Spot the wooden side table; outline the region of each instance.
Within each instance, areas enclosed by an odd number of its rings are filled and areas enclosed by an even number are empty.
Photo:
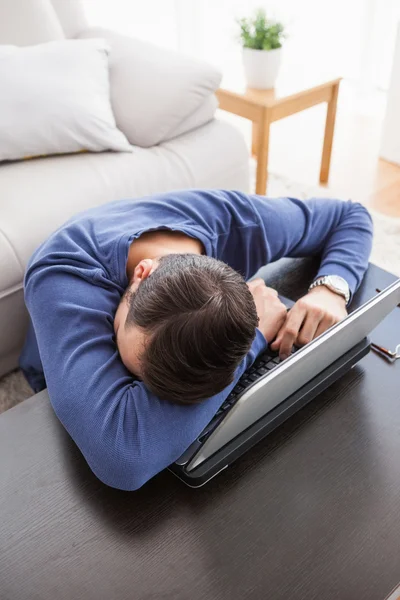
[[[221,109],[245,118],[251,120],[253,125],[252,146],[252,151],[257,160],[256,189],[257,194],[265,195],[266,191],[270,125],[273,122],[302,111],[323,102],[327,102],[327,112],[320,172],[320,183],[328,182],[336,114],[337,100],[341,78],[336,78],[328,81],[310,86],[293,85],[279,87],[269,90],[244,89],[243,91],[236,91],[222,88],[217,91],[217,95]]]

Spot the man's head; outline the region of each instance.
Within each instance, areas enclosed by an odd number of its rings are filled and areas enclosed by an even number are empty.
[[[221,391],[232,382],[236,368],[250,349],[258,322],[255,304],[251,293],[243,278],[225,263],[203,255],[191,254],[170,254],[156,260],[144,259],[136,266],[132,284],[123,297],[116,316],[117,343],[121,357],[127,368],[142,379],[150,390],[161,398],[184,403],[198,402]]]

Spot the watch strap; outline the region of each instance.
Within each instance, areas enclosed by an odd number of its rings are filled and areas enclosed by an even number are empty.
[[[318,278],[309,286],[308,291],[310,291],[316,287],[321,286],[325,286],[333,292],[341,296],[345,299],[347,305],[350,298],[350,289],[347,294],[343,291],[339,289],[330,282],[330,276],[322,276]]]

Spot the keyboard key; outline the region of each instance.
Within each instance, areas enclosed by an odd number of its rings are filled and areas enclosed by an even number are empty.
[[[228,407],[230,407],[236,403],[238,399],[238,397],[233,397],[229,396],[226,402],[227,402]]]
[[[276,365],[276,363],[272,360],[268,362],[266,366],[267,370],[269,370],[273,369]]]
[[[264,360],[257,362],[258,366],[265,366],[271,359],[271,357],[267,356],[266,357],[262,359]]]
[[[267,373],[268,373],[269,369],[265,366],[264,366],[257,368],[257,373],[261,376]],[[274,364],[273,362],[272,364]]]
[[[259,377],[258,375],[254,374],[249,374],[248,377],[249,378],[251,382],[256,382]]]
[[[279,364],[281,362],[281,358],[280,360],[279,356],[277,356],[272,359],[272,360],[275,364]]]

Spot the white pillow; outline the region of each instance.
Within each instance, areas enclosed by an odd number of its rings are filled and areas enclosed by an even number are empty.
[[[42,155],[79,152],[84,150],[95,151],[111,150],[120,151],[132,151],[132,147],[122,132],[117,129],[110,101],[108,66],[108,47],[106,42],[100,39],[56,41],[29,47],[0,46],[0,161],[18,159]]]
[[[221,81],[221,73],[214,67],[202,61],[187,57],[169,49],[162,48],[147,42],[114,33],[105,29],[96,27],[83,31],[78,35],[79,39],[96,37],[105,38],[111,46],[110,60],[111,101],[118,126],[124,132],[131,143],[143,147],[152,147],[175,137],[177,128],[182,133],[188,131],[184,122],[200,108],[207,98],[217,90]],[[198,113],[195,119],[200,126],[208,120],[198,120]]]

